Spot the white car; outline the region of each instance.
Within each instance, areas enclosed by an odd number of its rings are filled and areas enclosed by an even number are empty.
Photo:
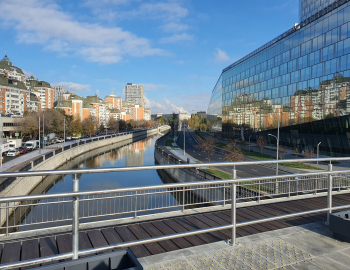
[[[16,150],[11,150],[7,152],[7,156],[17,156],[19,152]]]
[[[63,143],[64,141],[64,139],[62,138],[58,138],[56,142],[59,143]]]

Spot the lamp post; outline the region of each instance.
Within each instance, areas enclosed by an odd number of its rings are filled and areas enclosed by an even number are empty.
[[[64,144],[65,142],[65,136],[66,138],[65,133],[65,117],[64,120]]]
[[[321,143],[320,141],[317,145],[317,159],[319,158],[319,146]],[[318,165],[319,161],[317,160],[317,168],[319,168],[319,163]]]
[[[43,115],[43,150],[45,147],[45,130],[44,123],[45,125],[44,120],[44,113]]]
[[[249,138],[249,154],[250,152],[251,143],[250,145],[250,139],[252,135],[250,135]]]
[[[274,136],[276,135],[268,134],[268,136],[271,136],[276,138],[277,142],[277,151],[276,160],[278,161],[278,152],[279,154],[278,148],[279,146],[278,137]],[[276,175],[278,175],[278,162],[276,164]]]
[[[39,154],[41,154],[41,150],[40,137],[40,115],[39,117]]]
[[[185,127],[183,127],[184,131],[184,155],[183,153],[184,157],[186,153],[185,152],[185,134],[186,130]],[[190,111],[192,112],[195,110]]]

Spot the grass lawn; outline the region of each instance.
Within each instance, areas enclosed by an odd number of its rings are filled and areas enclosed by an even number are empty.
[[[244,156],[245,156],[261,160],[273,160],[277,158],[269,155],[263,154],[262,154],[258,152],[252,151],[250,152],[247,150],[242,149]]]
[[[215,169],[211,168],[209,169],[203,169],[203,171],[205,171],[214,175],[223,179],[232,179],[232,175],[229,174],[222,171]]]
[[[279,163],[282,165],[294,168],[305,169],[319,170],[323,170],[324,169],[317,168],[317,167],[302,163],[298,162],[295,162],[291,163]]]

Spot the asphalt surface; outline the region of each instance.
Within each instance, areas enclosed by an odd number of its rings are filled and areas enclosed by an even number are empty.
[[[270,167],[259,165],[246,165],[242,166],[236,167],[237,171],[237,176],[240,178],[252,177],[267,176],[275,175],[276,171],[275,167]],[[196,159],[204,163],[209,161],[208,154],[200,151],[196,147],[198,144],[195,138],[196,136],[194,133],[186,128],[185,135],[186,140],[185,143],[185,151],[190,155]],[[210,155],[210,162],[225,162],[224,158],[224,154],[221,152],[220,148],[215,148],[215,153]],[[177,142],[178,146],[183,149],[184,138],[183,129],[179,135]],[[223,167],[218,167],[218,169],[222,170],[228,173],[232,173],[233,166],[225,166]],[[280,175],[291,173],[289,171],[279,170]],[[249,158],[245,158],[245,160],[254,160]]]

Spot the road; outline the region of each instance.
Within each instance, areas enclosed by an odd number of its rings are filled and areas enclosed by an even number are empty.
[[[276,169],[271,166],[271,167],[264,166],[260,165],[246,165],[237,167],[236,166],[237,172],[237,176],[240,178],[252,177],[267,176],[276,175]],[[191,131],[186,128],[185,135],[186,140],[185,142],[186,152],[193,157],[204,163],[209,161],[207,153],[202,152],[196,148],[197,142],[195,139],[195,134]],[[225,162],[224,158],[224,154],[222,154],[220,148],[215,148],[215,153],[210,155],[210,162]],[[184,135],[182,130],[179,135],[177,142],[178,146],[183,150]],[[220,169],[228,173],[232,173],[232,166],[217,167]],[[290,173],[285,171],[279,170],[279,175]],[[245,160],[254,160],[246,158]]]

